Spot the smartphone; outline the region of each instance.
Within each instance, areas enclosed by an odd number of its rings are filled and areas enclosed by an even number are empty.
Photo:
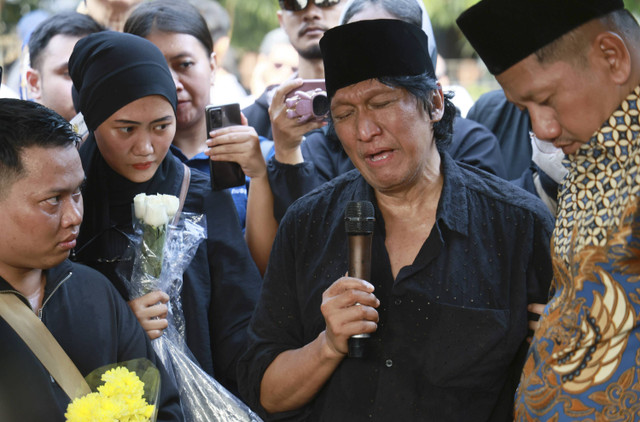
[[[316,90],[314,89],[319,88],[323,91],[326,91],[325,79],[304,79],[301,86],[294,89],[285,95],[285,100],[294,96],[297,91],[306,92]]]
[[[245,185],[245,175],[239,163],[233,162],[213,161],[209,160],[210,171],[211,189],[215,191]],[[216,105],[217,106],[210,105],[205,108],[206,118],[207,134],[213,130],[224,127],[237,125],[241,125],[241,113],[239,103],[232,103],[234,104]]]

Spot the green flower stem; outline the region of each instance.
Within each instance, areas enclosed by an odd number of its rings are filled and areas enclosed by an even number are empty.
[[[142,245],[142,253],[141,260],[143,273],[152,277],[157,278],[160,276],[162,268],[164,243],[166,236],[166,225],[155,227],[147,224],[143,224]]]

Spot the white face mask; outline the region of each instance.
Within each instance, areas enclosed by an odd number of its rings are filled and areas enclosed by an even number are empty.
[[[563,166],[562,162],[565,156],[561,149],[554,147],[552,143],[539,140],[533,132],[529,132],[532,149],[532,160],[537,165],[550,177],[557,183],[560,184],[568,172],[568,170]]]

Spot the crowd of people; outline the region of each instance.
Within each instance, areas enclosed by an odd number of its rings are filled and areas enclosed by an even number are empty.
[[[638,276],[640,272],[640,26],[621,0],[481,0],[458,17],[458,26],[502,88],[486,94],[462,112],[437,77],[437,47],[427,11],[420,0],[279,0],[279,29],[264,39],[261,66],[275,71],[255,83],[264,92],[243,105],[240,121],[209,130],[207,105],[243,101],[233,92],[234,77],[221,69],[229,41],[229,18],[216,2],[188,0],[110,2],[83,0],[77,10],[53,14],[34,27],[24,48],[21,99],[0,99],[0,421],[64,421],[69,403],[78,396],[71,374],[83,377],[102,366],[144,357],[158,369],[162,382],[156,406],[158,421],[216,420],[205,408],[185,399],[169,368],[153,346],[169,329],[177,305],[183,312],[187,355],[227,396],[246,404],[251,420],[572,421],[640,419],[640,352]],[[141,195],[174,195],[178,214],[202,216],[205,234],[179,276],[178,298],[159,288],[134,296],[128,287],[138,262],[130,257],[140,231],[132,205]],[[301,115],[290,98],[309,80],[323,80],[327,116]],[[355,242],[346,205],[355,203],[372,206],[366,217],[368,246]],[[223,162],[235,162],[245,175],[237,187],[215,188],[213,168]],[[355,258],[368,263],[367,278],[353,272]],[[51,339],[45,344],[35,330],[44,330]]]

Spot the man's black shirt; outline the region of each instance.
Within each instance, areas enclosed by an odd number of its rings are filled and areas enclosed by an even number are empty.
[[[371,200],[376,208],[376,223],[373,237],[371,282],[380,301],[378,330],[370,337],[366,359],[345,358],[313,401],[304,408],[270,417],[277,420],[377,421],[511,421],[513,398],[527,347],[527,303],[546,303],[551,277],[549,241],[554,222],[539,199],[492,175],[455,162],[444,152],[442,163],[444,181],[435,224],[412,265],[402,268],[394,281],[385,244],[385,223],[377,207],[373,190],[356,170],[331,181],[294,203],[284,217],[274,245],[260,300],[250,326],[250,347],[239,363],[241,392],[254,408],[259,409],[259,386],[265,370],[281,352],[302,347],[312,341],[326,328],[320,309],[323,291],[347,272],[347,239],[344,227],[344,207],[349,200]]]

